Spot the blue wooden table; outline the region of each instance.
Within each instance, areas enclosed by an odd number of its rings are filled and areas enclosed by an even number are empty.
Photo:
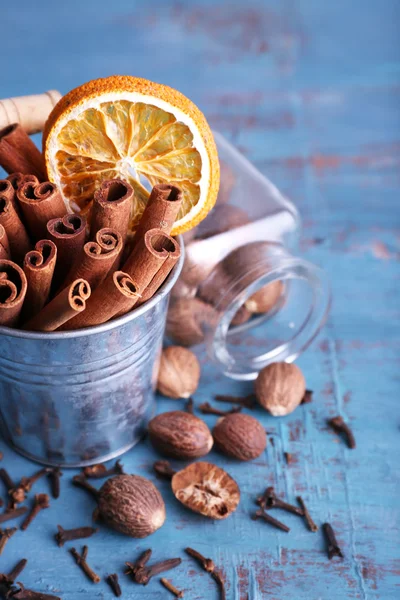
[[[174,499],[167,482],[156,482],[167,503],[168,518],[164,527],[146,541],[131,540],[104,529],[89,541],[91,565],[102,574],[123,571],[123,564],[151,545],[156,560],[181,555],[184,563],[170,575],[176,585],[186,590],[185,598],[214,600],[217,596],[214,582],[182,553],[185,546],[192,545],[222,567],[229,584],[228,599],[245,600],[392,599],[399,598],[399,469],[400,323],[399,318],[400,48],[399,35],[400,3],[396,0],[335,0],[293,0],[205,1],[73,0],[66,2],[19,0],[1,7],[1,97],[59,89],[62,93],[87,80],[116,73],[132,74],[169,84],[191,97],[205,112],[212,126],[225,134],[296,203],[304,219],[303,255],[328,271],[333,285],[334,302],[328,326],[299,361],[315,394],[315,401],[286,418],[276,419],[258,410],[257,415],[274,439],[263,456],[249,465],[238,464],[213,453],[209,456],[235,476],[243,492],[240,507],[228,521],[212,522],[183,510]],[[94,585],[86,580],[65,548],[56,548],[53,538],[57,522],[67,528],[90,523],[93,501],[71,486],[69,471],[62,479],[62,494],[26,533],[17,532],[0,558],[0,571],[7,571],[22,556],[30,560],[22,579],[27,587],[60,594],[64,600],[112,598],[106,583]],[[311,534],[296,516],[284,516],[291,533],[280,532],[250,519],[255,497],[269,483],[290,500],[302,494],[317,522],[332,522],[345,555],[344,560],[328,561],[321,532]],[[203,358],[203,377],[196,401],[210,400],[214,392],[239,394],[250,389],[249,384],[237,384],[221,377]],[[128,471],[150,477],[156,454],[145,442],[122,459]],[[340,413],[353,425],[358,449],[350,451],[326,426],[326,418]],[[156,580],[144,589],[121,575],[124,598],[160,600],[170,596]],[[4,464],[16,476],[32,473],[36,467],[4,446]],[[180,403],[159,399],[159,411],[176,408]],[[294,453],[296,462],[288,467],[283,460],[283,451]]]

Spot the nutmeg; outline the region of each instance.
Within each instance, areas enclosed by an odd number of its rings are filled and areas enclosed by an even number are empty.
[[[245,323],[252,317],[252,314],[243,304],[238,310],[234,316],[232,320],[230,325],[232,326],[236,326],[241,325]]]
[[[239,413],[235,413],[219,419],[213,430],[213,435],[216,446],[224,454],[242,461],[248,461],[260,456],[265,449],[267,444],[267,438],[266,433],[260,422],[250,415]]]
[[[114,529],[134,538],[143,538],[153,533],[163,525],[166,517],[165,505],[161,495],[152,482],[140,476],[132,475],[118,475],[107,480],[101,488],[98,495],[98,507],[97,511],[100,518]]]
[[[195,512],[214,519],[223,519],[227,517],[236,510],[240,500],[240,491],[238,486],[234,479],[222,469],[213,464],[205,462],[195,462],[173,475],[171,484],[174,495],[180,502]]]
[[[301,402],[305,392],[305,379],[300,369],[296,365],[283,362],[277,362],[269,365],[261,370],[255,382],[255,391],[256,397],[260,405],[270,412],[274,416],[283,416],[289,414],[294,411]]]
[[[196,416],[184,411],[173,411],[160,414],[152,419],[149,424],[148,429],[150,440],[154,447],[162,454],[179,459],[192,459],[202,457],[209,453],[213,445],[213,439],[210,430],[204,421]]]
[[[261,288],[247,299],[244,305],[247,310],[251,313],[259,314],[260,313],[268,313],[275,307],[283,292],[283,283],[280,281],[274,281],[269,284]]]
[[[182,297],[180,298],[172,298],[170,304],[167,316],[166,333],[174,342],[185,346],[191,346],[204,342],[204,337],[203,325],[212,324],[216,321],[217,315],[215,310],[208,304],[197,298],[189,297]]]
[[[200,377],[200,365],[196,356],[189,350],[181,346],[169,346],[163,350],[161,357],[158,379],[157,388],[159,392],[168,397],[177,399],[182,398],[189,398],[196,390],[198,386]]]

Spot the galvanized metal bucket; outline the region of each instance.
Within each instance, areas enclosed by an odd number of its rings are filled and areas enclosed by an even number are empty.
[[[0,416],[3,435],[15,450],[33,460],[44,464],[68,467],[84,466],[111,459],[124,453],[140,440],[154,409],[154,392],[168,305],[169,293],[180,273],[184,258],[183,243],[180,237],[181,258],[162,287],[152,299],[127,315],[102,325],[74,332],[34,333],[0,327]]]

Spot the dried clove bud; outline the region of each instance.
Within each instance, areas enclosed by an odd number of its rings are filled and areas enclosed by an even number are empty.
[[[290,532],[290,528],[288,527],[284,524],[271,516],[267,513],[261,508],[256,511],[252,517],[253,520],[256,520],[261,519],[277,528],[286,532]]]
[[[254,394],[250,394],[246,396],[240,397],[242,396],[236,396],[228,395],[218,394],[214,396],[215,401],[234,404],[238,404],[244,408],[253,409],[256,407],[256,398]]]
[[[66,542],[90,537],[98,532],[98,528],[88,527],[84,527],[76,528],[68,530],[63,529],[61,525],[57,525],[58,531],[59,532],[55,534],[55,538],[59,547],[63,547]]]
[[[15,526],[14,528],[0,529],[0,555],[2,554],[9,539],[16,533],[17,529]]]
[[[221,600],[226,600],[225,582],[221,572],[217,569],[214,563],[211,559],[205,557],[195,550],[191,548],[187,547],[185,550],[186,553],[197,561],[202,567],[206,572],[210,573],[214,580],[216,581],[220,591],[220,596]]]
[[[35,497],[34,504],[30,512],[22,524],[21,527],[22,530],[26,530],[31,523],[41,510],[46,509],[50,507],[49,500],[49,496],[46,494],[36,494]]]
[[[75,559],[77,564],[89,579],[94,583],[99,583],[101,579],[93,570],[88,564],[87,561],[88,548],[85,544],[82,551],[82,555],[79,554],[75,548],[70,548],[70,552]]]
[[[61,600],[61,598],[57,596],[34,591],[27,589],[19,582],[20,589],[12,593],[9,597],[15,600]]]
[[[313,391],[308,389],[307,388],[302,399],[301,404],[304,404],[311,403],[313,399]]]
[[[12,520],[21,516],[25,514],[28,510],[27,506],[23,506],[15,509],[9,510],[5,512],[0,514],[0,523],[3,523]]]
[[[148,567],[144,566],[137,569],[135,573],[135,580],[137,584],[147,585],[152,577],[161,573],[175,568],[181,564],[182,559],[178,558],[170,559],[156,563]]]
[[[27,565],[27,559],[21,559],[7,575],[6,574],[7,581],[10,585],[14,583]]]
[[[104,464],[98,464],[86,467],[82,470],[86,478],[99,479],[109,477],[115,475],[121,474],[125,474],[123,469],[123,465],[121,463],[118,459],[115,464],[111,469],[107,469]]]
[[[337,542],[335,534],[332,527],[329,523],[324,523],[322,527],[327,541],[327,545],[328,557],[331,560],[335,556],[343,558],[344,556]]]
[[[184,595],[183,591],[179,590],[169,581],[165,578],[161,578],[160,581],[165,588],[169,591],[177,598],[182,598],[185,596]]]
[[[47,475],[50,480],[52,495],[55,499],[59,498],[60,494],[60,479],[63,474],[58,466],[54,468],[51,468],[47,469]]]
[[[328,420],[328,424],[334,429],[336,433],[340,434],[344,434],[347,440],[348,448],[352,449],[356,448],[356,444],[354,436],[352,431],[348,425],[346,424],[341,416],[337,416]]]
[[[209,414],[219,416],[226,416],[232,414],[238,413],[242,410],[242,406],[238,406],[234,407],[229,410],[223,411],[215,408],[211,406],[208,402],[203,402],[205,403],[200,404],[198,408],[204,414]]]
[[[307,508],[301,496],[297,496],[297,500],[300,505],[302,509],[304,514],[304,518],[310,531],[314,532],[318,531],[318,527],[315,523],[311,517]]]
[[[152,549],[148,549],[142,553],[137,561],[133,563],[129,562],[125,563],[128,568],[124,574],[131,575],[134,580],[135,580],[136,573],[138,570],[146,565],[151,557],[152,553]]]
[[[122,591],[120,586],[119,581],[118,575],[115,573],[107,576],[106,579],[107,582],[110,586],[115,596],[118,597],[122,596]]]

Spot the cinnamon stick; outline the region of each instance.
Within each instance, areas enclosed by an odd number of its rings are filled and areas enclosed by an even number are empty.
[[[19,319],[27,289],[27,282],[26,277],[23,271],[18,265],[11,261],[2,259],[0,262],[0,325],[12,327],[16,325]]]
[[[137,284],[139,289],[143,290],[140,302],[141,303],[150,298],[167,277],[169,273],[180,257],[180,248],[175,239],[158,229],[151,229],[145,233],[143,237],[138,240],[130,256],[122,269],[131,276]]]
[[[61,194],[56,185],[50,182],[46,182],[36,185],[30,182],[25,182],[17,189],[16,196],[22,211],[23,216],[29,231],[34,240],[38,240],[46,238],[48,234],[47,229],[47,224],[50,219],[59,218],[67,214],[67,210]]]
[[[47,224],[47,237],[53,241],[57,247],[57,262],[55,276],[58,285],[68,272],[79,254],[85,242],[86,228],[86,219],[82,216],[74,214],[69,214],[62,217],[49,220]]]
[[[134,193],[132,186],[121,179],[105,180],[99,189],[95,192],[94,197],[91,219],[90,236],[92,240],[97,232],[104,228],[110,228],[121,234],[124,244],[127,235]]]
[[[0,192],[0,223],[4,228],[6,230],[12,259],[19,263],[22,263],[24,256],[31,248],[31,244],[26,230],[15,209],[13,202],[7,190],[5,194]],[[9,185],[13,191],[11,184]]]
[[[57,256],[57,246],[50,240],[42,240],[36,243],[35,249],[27,253],[24,260],[23,269],[27,279],[28,286],[25,300],[22,312],[22,320],[25,321],[30,319],[39,313],[48,300]]]
[[[159,184],[154,186],[151,193],[147,204],[135,234],[135,239],[139,240],[148,230],[156,228],[161,229],[164,233],[169,234],[171,230],[181,206],[183,198],[182,191],[175,186],[167,184]]]
[[[117,271],[109,274],[103,282],[95,291],[88,301],[85,311],[76,316],[63,326],[62,330],[80,329],[84,327],[95,326],[108,321],[117,315],[119,316],[130,311],[136,303],[140,297],[139,289],[136,283],[128,274],[121,271]]]
[[[28,134],[32,134],[42,131],[45,123],[52,109],[61,97],[61,93],[53,89],[42,94],[16,97],[0,100],[0,127],[4,127],[7,125],[18,122]]]
[[[109,228],[104,228],[96,233],[96,241],[87,242],[80,251],[63,285],[67,285],[77,278],[82,278],[88,281],[93,292],[102,282],[116,263],[119,262],[119,257],[123,249],[123,241],[120,233]]]
[[[2,225],[0,225],[0,259],[10,259],[10,250],[9,246],[8,237],[6,231]]]
[[[44,160],[42,154],[20,124],[16,123],[7,126],[0,130],[0,164],[8,174],[18,172],[29,174],[33,174],[37,176],[39,180],[44,181],[46,178],[46,172]]]
[[[25,174],[18,172],[14,172],[7,176],[7,180],[11,183],[15,191],[21,186],[25,183],[31,183],[34,185],[39,185],[39,180],[35,175],[31,174]]]
[[[78,279],[64,289],[36,315],[25,324],[23,329],[33,331],[54,331],[73,318],[76,314],[85,310],[86,304],[91,292],[89,283],[83,279]]]

